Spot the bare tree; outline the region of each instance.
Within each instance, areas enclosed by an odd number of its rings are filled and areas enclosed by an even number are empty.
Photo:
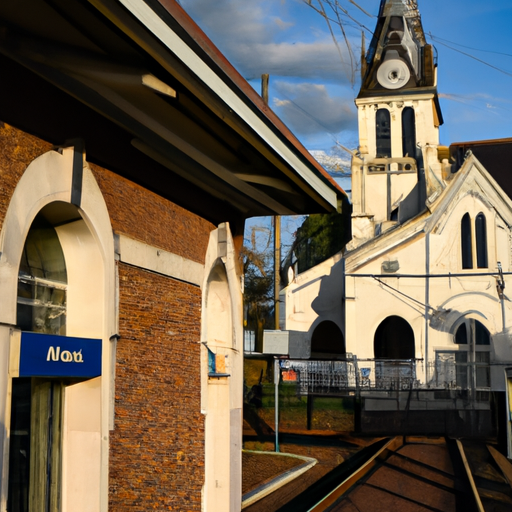
[[[330,33],[334,43],[337,49],[346,72],[352,86],[355,86],[356,76],[359,65],[354,53],[353,47],[347,34],[346,28],[348,23],[355,24],[365,31],[372,33],[372,31],[351,14],[347,8],[343,6],[343,3],[352,5],[356,7],[367,16],[375,18],[363,8],[354,0],[324,0],[303,0],[303,2],[313,9],[325,19]],[[347,51],[349,58],[349,63],[345,61],[342,50],[336,37],[333,26],[337,26],[341,32]]]

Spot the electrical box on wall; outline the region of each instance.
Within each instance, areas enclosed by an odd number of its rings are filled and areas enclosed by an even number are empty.
[[[263,354],[282,355],[286,355],[293,359],[310,358],[310,342],[307,332],[293,331],[269,330],[265,330],[263,338]]]

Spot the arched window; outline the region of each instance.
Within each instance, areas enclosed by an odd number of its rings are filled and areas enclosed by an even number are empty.
[[[25,377],[12,380],[11,429],[14,433],[11,437],[9,468],[10,474],[17,477],[9,479],[8,510],[19,512],[35,509],[56,510],[60,508],[61,466],[55,462],[61,458],[62,448],[61,443],[64,381]],[[66,313],[67,273],[63,250],[56,231],[41,212],[35,217],[24,244],[18,275],[17,316],[17,325],[23,331],[64,336],[66,332]],[[37,474],[40,479],[46,480],[48,486],[30,482],[30,474]],[[29,434],[24,436],[17,433],[21,431]],[[19,453],[25,453],[26,457],[19,457]]]
[[[461,244],[462,266],[463,269],[469,269],[473,268],[472,243],[471,220],[468,212],[463,217],[461,223]]]
[[[391,127],[390,112],[386,109],[379,109],[376,113],[376,137],[377,147],[376,158],[391,158]]]
[[[415,358],[415,348],[414,333],[409,323],[402,318],[397,316],[390,316],[383,321],[379,326],[376,331],[374,339],[374,354],[376,359],[386,359],[407,360]]]
[[[412,107],[405,107],[402,112],[402,147],[403,157],[408,157],[415,158],[416,152],[416,133],[415,112]]]
[[[344,336],[340,328],[333,321],[323,321],[314,330],[311,341],[311,351],[312,355],[315,354],[344,355],[346,352]]]
[[[475,232],[476,244],[477,266],[479,268],[488,268],[487,247],[486,219],[484,213],[479,213],[475,220]]]
[[[459,345],[459,352],[455,353],[457,385],[465,389],[472,388],[490,388],[490,353],[491,335],[484,325],[479,321],[472,319],[466,319],[460,324],[455,333],[455,343]]]
[[[21,330],[49,334],[66,335],[66,296],[67,274],[63,251],[56,232],[42,214],[37,214],[26,239],[20,264],[18,279],[17,323]]]

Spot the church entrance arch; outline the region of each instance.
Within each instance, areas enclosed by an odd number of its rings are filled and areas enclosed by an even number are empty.
[[[414,333],[412,328],[408,322],[399,316],[389,316],[379,326],[375,332],[374,341],[375,370],[376,386],[383,389],[407,388],[411,385],[415,378],[415,346]]]
[[[332,321],[323,321],[314,329],[311,341],[311,356],[321,358],[330,358],[345,355],[346,351],[345,340],[342,332],[338,325]]]
[[[375,359],[409,360],[415,358],[415,343],[413,330],[408,322],[399,316],[390,316],[383,321],[376,330],[374,340],[374,355]]]

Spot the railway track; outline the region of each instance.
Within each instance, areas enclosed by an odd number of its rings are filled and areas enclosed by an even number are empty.
[[[396,437],[382,440],[365,449],[332,471],[313,486],[283,507],[278,512],[437,512],[502,512],[512,510],[512,464],[495,450],[482,443],[468,443],[445,438],[433,439],[421,437]]]

